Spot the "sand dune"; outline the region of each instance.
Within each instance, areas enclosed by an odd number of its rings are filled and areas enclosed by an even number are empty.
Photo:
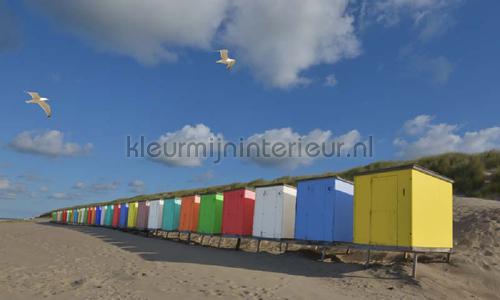
[[[243,251],[223,250],[140,236],[104,228],[77,226],[53,225],[44,220],[29,222],[1,222],[0,227],[0,299],[166,299],[171,298],[196,299],[203,297],[222,299],[242,298],[251,299],[303,299],[315,297],[320,299],[385,298],[411,299],[420,298],[473,298],[498,299],[500,292],[500,246],[500,202],[476,199],[457,198],[454,205],[455,221],[455,251],[450,264],[442,263],[442,257],[424,257],[419,265],[419,277],[417,282],[408,276],[412,264],[403,260],[401,255],[376,254],[376,264],[367,270],[363,266],[364,254],[355,252],[347,256],[342,253],[342,249],[331,249],[326,262],[318,262],[319,254],[312,251],[296,251],[299,247],[290,247],[290,252],[278,255],[279,247],[275,244],[263,245],[264,252],[254,253],[255,243],[248,242],[242,244]],[[205,243],[215,244],[219,241],[205,239]],[[231,246],[232,241],[223,241],[223,246]]]

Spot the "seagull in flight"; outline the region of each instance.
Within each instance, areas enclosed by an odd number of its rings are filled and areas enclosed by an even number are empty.
[[[225,64],[227,69],[230,70],[231,70],[234,65],[236,64],[236,60],[231,58],[229,58],[227,49],[220,49],[222,50],[217,50],[220,54],[221,59],[215,62],[221,64]]]
[[[50,106],[45,102],[49,100],[46,98],[40,97],[40,95],[36,92],[26,92],[33,98],[30,100],[26,101],[26,103],[31,104],[37,104],[43,109],[49,119],[51,117],[52,113]]]

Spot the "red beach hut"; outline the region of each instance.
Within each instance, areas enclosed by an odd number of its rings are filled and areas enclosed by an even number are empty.
[[[120,205],[115,203],[113,211],[112,226],[114,228],[118,228],[119,224],[120,216]]]
[[[222,234],[227,235],[252,235],[254,210],[255,204],[255,192],[248,189],[238,189],[224,192],[224,201],[222,221]]]
[[[67,223],[67,210],[63,210],[62,213],[62,223]]]
[[[92,207],[89,207],[88,210],[87,218],[86,223],[88,225],[92,224],[92,216],[94,211]]]

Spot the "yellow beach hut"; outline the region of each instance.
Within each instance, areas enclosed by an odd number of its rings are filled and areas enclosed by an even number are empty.
[[[370,171],[357,174],[354,178],[354,243],[359,244],[416,251],[423,250],[428,251],[452,249],[453,243],[453,203],[452,180],[417,165],[408,165]]]

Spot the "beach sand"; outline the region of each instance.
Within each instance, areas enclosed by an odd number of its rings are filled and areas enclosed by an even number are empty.
[[[411,262],[403,260],[402,255],[375,253],[375,264],[366,270],[363,265],[364,254],[355,251],[349,255],[332,255],[336,250],[331,250],[326,262],[319,261],[319,254],[311,251],[294,251],[298,247],[290,247],[290,252],[279,254],[266,252],[254,253],[255,244],[243,244],[244,251],[219,249],[154,238],[150,238],[105,228],[50,224],[47,220],[0,222],[0,299],[198,299],[202,297],[212,299],[345,299],[362,298],[385,299],[389,298],[408,299],[424,298],[431,299],[500,299],[500,202],[467,198],[456,198],[454,206],[455,222],[454,227],[455,247],[450,264],[442,262],[442,256],[424,257],[419,265],[417,281],[410,278]],[[276,245],[268,245],[267,250],[277,250]]]

